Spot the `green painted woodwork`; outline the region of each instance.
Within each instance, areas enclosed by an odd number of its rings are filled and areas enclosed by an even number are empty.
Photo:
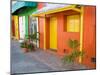
[[[17,11],[14,13],[12,14],[15,15],[21,16],[30,15],[38,9],[35,7],[25,7],[18,10],[21,10],[17,12]]]
[[[25,38],[28,38],[28,16],[25,16]]]
[[[17,3],[12,4],[12,13],[17,13],[15,12],[20,13],[21,12],[20,9],[23,11],[23,8],[30,7],[37,7],[38,2],[37,4],[37,2],[32,2],[20,1],[15,2]],[[24,10],[25,10],[25,9],[24,8]]]
[[[14,15],[21,16],[25,16],[25,38],[28,38],[29,32],[27,31],[29,31],[28,27],[29,29],[28,19],[29,21],[28,16],[30,15],[34,12],[37,11],[37,6],[32,7],[28,6],[30,7],[26,6],[28,7],[23,7],[17,10],[13,13],[11,14]]]

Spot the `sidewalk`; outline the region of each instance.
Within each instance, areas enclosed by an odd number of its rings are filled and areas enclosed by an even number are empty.
[[[16,41],[11,41],[11,71],[12,75],[14,73],[27,73],[42,72],[57,71],[62,71],[67,70],[65,71],[70,70],[75,70],[86,69],[86,67],[82,65],[77,64],[71,65],[67,65],[69,64],[64,65],[61,59],[62,58],[60,58],[56,55],[46,51],[40,50],[42,49],[37,49],[36,51],[25,53],[21,50],[19,43]]]
[[[53,69],[49,67],[45,64],[39,61],[28,53],[24,53],[21,49],[19,43],[16,41],[11,41],[11,74],[12,74],[16,73],[14,74],[19,73],[28,73],[41,72],[53,71]]]
[[[65,71],[70,70],[74,70],[87,69],[86,67],[80,64],[75,64],[71,65],[67,64],[66,65],[63,63],[61,58],[60,58],[56,55],[46,51],[39,49],[36,50],[36,51],[29,53],[28,54],[32,56],[41,62],[47,65],[51,68],[54,70],[52,71],[62,71],[67,70]]]

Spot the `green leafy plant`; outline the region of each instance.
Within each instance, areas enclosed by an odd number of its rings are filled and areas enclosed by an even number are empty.
[[[24,40],[21,44],[20,46],[25,53],[28,52],[28,45],[27,40]]]
[[[77,49],[77,46],[78,48],[80,44],[79,44],[78,40],[73,40],[69,39],[67,45],[68,43],[68,46],[74,50],[75,49]]]
[[[25,40],[21,43],[20,47],[23,48],[27,48],[27,41]]]
[[[29,43],[28,46],[29,51],[34,51],[35,49],[34,44],[33,43]]]
[[[74,63],[77,57],[85,55],[84,54],[84,52],[83,51],[79,51],[79,49],[78,48],[80,44],[79,44],[78,40],[73,40],[69,39],[67,44],[72,50],[72,51],[69,55],[65,55],[63,58],[63,62],[66,63]]]
[[[35,32],[34,34],[30,34],[28,37],[28,39],[30,39],[31,41],[35,41],[40,39],[37,37],[39,34],[39,32]]]
[[[33,41],[34,42],[37,44],[37,41],[39,41],[39,32],[35,32],[34,34],[30,34],[28,37],[28,38],[32,44]],[[35,44],[34,45],[35,47]]]

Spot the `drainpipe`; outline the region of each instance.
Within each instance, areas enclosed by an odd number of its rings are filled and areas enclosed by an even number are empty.
[[[82,5],[81,10],[81,18],[80,31],[80,50],[82,53],[83,43],[83,18],[84,10],[83,9],[84,7]],[[82,56],[80,56],[79,59],[79,63],[82,63]]]

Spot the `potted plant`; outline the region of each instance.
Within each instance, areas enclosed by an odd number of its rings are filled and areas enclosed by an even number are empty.
[[[28,39],[29,39],[32,44],[33,42],[34,47],[36,47],[36,45],[34,43],[38,44],[37,43],[38,40],[39,42],[39,38],[38,35],[39,37],[39,32],[35,32],[34,34],[30,34],[28,37]]]
[[[83,51],[79,51],[78,47],[79,47],[80,44],[79,44],[78,40],[73,40],[69,39],[67,45],[68,43],[68,45],[72,50],[72,52],[71,53],[67,55],[67,54],[63,57],[63,61],[64,63],[68,63],[73,64],[76,60],[76,58],[84,55],[84,52]]]
[[[21,44],[20,46],[24,52],[28,52],[28,48],[27,41],[25,39]]]
[[[34,44],[33,43],[29,43],[28,46],[28,50],[30,51],[34,51],[35,49]]]

